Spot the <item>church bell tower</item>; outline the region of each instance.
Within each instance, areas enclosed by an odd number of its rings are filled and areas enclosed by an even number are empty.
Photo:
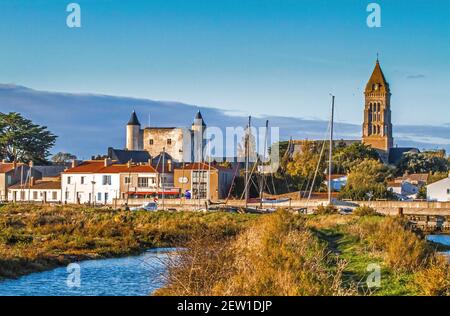
[[[378,151],[383,161],[387,161],[389,156],[389,151],[393,146],[392,127],[391,120],[390,99],[391,95],[389,85],[381,69],[378,58],[375,67],[365,89],[365,104],[362,143],[369,145]]]

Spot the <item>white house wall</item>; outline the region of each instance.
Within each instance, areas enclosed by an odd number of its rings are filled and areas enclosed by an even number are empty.
[[[62,181],[63,201],[70,203],[78,203],[77,194],[79,198],[79,203],[83,204],[92,202],[92,192],[94,192],[94,202],[100,204],[112,204],[114,198],[120,198],[120,174],[116,173],[112,174],[62,174]],[[111,185],[103,185],[103,176],[111,176]],[[71,177],[71,183],[68,185],[68,177]],[[81,184],[81,177],[84,177],[84,184]],[[94,186],[92,183],[94,181]]]
[[[436,182],[431,184],[427,186],[427,200],[431,201],[435,201],[442,202],[450,201],[450,177],[449,177]]]

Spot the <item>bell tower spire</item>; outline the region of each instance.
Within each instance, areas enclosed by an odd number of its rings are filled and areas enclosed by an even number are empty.
[[[371,76],[366,86],[364,94],[365,98],[364,118],[363,129],[362,142],[377,150],[384,161],[388,160],[389,151],[393,147],[392,126],[391,119],[390,100],[391,94],[389,85],[381,68],[377,54],[376,64]]]

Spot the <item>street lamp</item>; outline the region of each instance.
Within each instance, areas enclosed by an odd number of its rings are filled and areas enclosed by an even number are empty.
[[[92,198],[92,204],[95,208],[95,192],[94,187],[96,183],[95,181],[91,181],[92,187],[92,196],[91,194]]]

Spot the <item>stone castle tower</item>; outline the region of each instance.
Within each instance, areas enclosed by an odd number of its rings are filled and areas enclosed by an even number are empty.
[[[126,149],[129,150],[143,150],[141,125],[140,123],[134,110],[131,115],[130,119],[126,127]]]
[[[391,95],[389,85],[381,69],[378,59],[377,59],[375,67],[365,89],[365,105],[362,142],[377,150],[384,161],[388,161],[390,149],[393,147],[392,126],[391,120],[390,99]]]

